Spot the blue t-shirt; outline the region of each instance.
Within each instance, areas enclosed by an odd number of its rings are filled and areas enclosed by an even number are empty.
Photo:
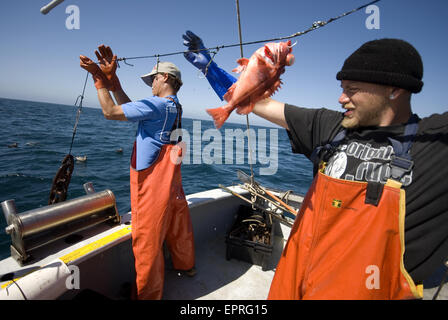
[[[166,144],[170,143],[170,136],[172,127],[177,116],[177,111],[176,104],[169,99],[156,96],[152,96],[141,100],[127,103],[122,105],[123,111],[128,121],[138,122],[138,126],[136,136],[136,170],[140,171],[150,167],[156,161],[162,146]],[[168,96],[178,103],[179,103],[177,96]]]

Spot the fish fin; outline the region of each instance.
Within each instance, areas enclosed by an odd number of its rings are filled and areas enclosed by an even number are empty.
[[[224,95],[223,97],[226,101],[230,101],[233,95],[233,93],[236,87],[236,82],[230,86],[230,87]]]
[[[220,107],[212,109],[206,109],[206,111],[209,115],[213,117],[215,126],[217,129],[221,128],[224,123],[228,118],[233,109],[233,108],[225,106],[224,107]]]
[[[232,70],[232,72],[239,73],[240,73],[245,70],[249,62],[249,59],[245,58],[241,58],[237,60],[237,62],[239,65],[238,67]]]
[[[238,106],[236,112],[238,113],[236,114],[241,114],[245,115],[251,113],[255,105],[255,103],[251,102],[247,105],[242,106]]]
[[[249,62],[249,59],[247,58],[241,58],[237,60],[237,63],[241,66],[247,66]]]
[[[271,97],[277,90],[281,88],[282,83],[283,84],[281,80],[279,79],[269,88],[263,93],[260,100],[262,100]]]

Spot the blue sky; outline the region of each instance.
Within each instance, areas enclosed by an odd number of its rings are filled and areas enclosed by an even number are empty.
[[[0,97],[73,105],[82,88],[85,72],[79,66],[79,53],[95,58],[94,51],[101,43],[109,45],[120,58],[183,51],[181,34],[189,28],[203,38],[207,47],[238,43],[238,33],[235,0],[156,1],[148,0],[66,0],[47,15],[42,15],[39,9],[51,0],[15,0],[0,2]],[[448,61],[447,22],[448,0],[421,1],[417,0],[382,0],[376,4],[380,11],[380,29],[366,29],[365,22],[369,15],[364,11],[357,12],[315,31],[294,39],[298,41],[293,51],[297,61],[282,76],[284,84],[274,99],[304,107],[325,107],[336,110],[341,110],[337,100],[341,92],[340,83],[335,78],[345,59],[364,42],[374,39],[389,37],[401,38],[414,44],[424,60],[424,90],[412,98],[413,111],[422,116],[446,111],[448,104],[446,100]],[[306,29],[316,20],[326,20],[364,4],[370,0],[240,0],[243,41],[260,40],[289,35]],[[210,119],[204,109],[223,105],[203,77],[180,54],[162,59],[174,62],[182,71],[184,85],[179,93],[185,116],[202,119]],[[132,100],[151,95],[151,89],[140,80],[139,76],[150,71],[155,63],[155,59],[130,60],[134,67],[122,64],[118,72],[123,87]],[[240,54],[239,47],[220,50],[215,59],[218,64],[229,72],[235,67]],[[70,4],[79,7],[80,29],[66,29],[66,9]],[[90,77],[83,104],[87,107],[99,107],[93,83]],[[261,44],[244,46],[244,56],[249,57]],[[246,122],[244,117],[231,115],[230,122]],[[255,116],[251,116],[252,124],[266,124]]]

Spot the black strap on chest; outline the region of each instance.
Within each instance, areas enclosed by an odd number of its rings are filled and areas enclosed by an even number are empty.
[[[181,120],[182,112],[182,108],[181,104],[176,102],[173,98],[169,97],[165,97],[168,99],[172,101],[175,105],[177,109],[177,115],[175,120],[171,129],[171,133],[172,132],[177,129],[181,129],[182,127]],[[177,144],[177,143],[182,141],[182,137],[183,136],[179,135],[177,140],[170,141],[170,144]]]
[[[394,154],[390,163],[391,170],[390,174],[390,178],[399,181],[408,173],[413,169],[414,163],[411,156],[410,151],[413,141],[418,129],[418,118],[416,114],[413,114],[406,125],[403,138],[405,140],[402,142],[392,138],[388,138],[394,150]]]
[[[328,162],[332,155],[336,152],[337,148],[337,147],[345,138],[347,134],[346,129],[341,130],[343,131],[338,132],[336,136],[334,137],[332,141],[324,145],[316,147],[313,151],[311,155],[310,160],[316,165],[314,166],[318,166],[320,161]]]
[[[418,116],[414,113],[408,121],[406,125],[402,141],[389,137],[388,139],[392,146],[394,151],[390,164],[390,170],[388,178],[400,182],[405,175],[412,171],[414,164],[410,152],[412,144],[418,129]],[[317,162],[328,162],[331,157],[336,151],[338,145],[347,137],[347,130],[345,128],[335,136],[331,142],[322,146],[318,146],[313,152],[310,159],[314,164],[315,166],[320,164]],[[366,198],[365,203],[371,204],[377,206],[381,197],[384,186],[378,182],[368,182],[366,193]]]

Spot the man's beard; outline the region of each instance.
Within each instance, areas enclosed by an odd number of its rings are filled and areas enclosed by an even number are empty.
[[[341,123],[344,128],[351,129],[355,129],[360,127],[373,126],[378,126],[381,118],[381,114],[386,108],[382,107],[377,109],[365,110],[361,112],[355,108],[354,112],[350,118],[345,116]],[[356,110],[356,114],[355,111]]]

